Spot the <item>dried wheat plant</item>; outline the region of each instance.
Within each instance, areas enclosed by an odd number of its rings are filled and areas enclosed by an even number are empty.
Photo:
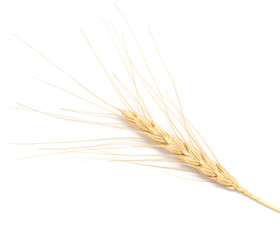
[[[161,56],[155,40],[151,32],[152,40],[164,70],[167,74],[171,81],[173,91],[176,95],[176,103],[172,101],[169,95],[157,82],[139,43],[133,30],[121,12],[120,13],[128,28],[150,77],[151,81],[149,81],[141,74],[139,69],[135,65],[133,58],[129,52],[124,36],[117,31],[112,23],[109,28],[104,20],[105,25],[121,60],[129,76],[133,89],[129,89],[120,79],[116,74],[110,74],[100,59],[85,33],[81,28],[82,33],[91,51],[100,64],[111,83],[122,104],[122,107],[118,107],[104,100],[87,88],[59,66],[22,39],[21,40],[36,52],[68,77],[75,83],[93,97],[95,101],[90,100],[77,94],[47,82],[43,82],[64,92],[106,111],[105,113],[88,112],[68,109],[62,109],[71,113],[95,115],[99,114],[111,117],[115,117],[118,121],[113,123],[101,122],[94,122],[70,116],[52,113],[39,110],[20,104],[20,106],[33,111],[38,112],[54,117],[79,122],[92,123],[123,130],[128,130],[137,136],[78,141],[37,143],[28,143],[31,144],[73,144],[80,143],[97,142],[98,144],[85,145],[77,147],[68,147],[44,148],[44,150],[55,151],[44,155],[71,153],[83,153],[109,155],[114,160],[148,166],[153,166],[182,171],[188,171],[200,174],[209,181],[217,183],[228,189],[238,191],[252,199],[280,213],[280,209],[268,203],[251,193],[240,185],[236,179],[220,164],[204,140],[183,114],[182,107],[175,84]],[[150,155],[125,154],[111,150],[117,150],[130,148],[134,149],[135,147],[148,148],[157,148],[165,151],[158,154]],[[158,108],[165,116],[169,125],[170,129],[166,130],[157,123],[151,113],[150,108],[152,100]],[[149,104],[143,98],[140,89],[140,84],[149,95],[150,99]],[[120,140],[115,148],[110,146],[116,139]],[[176,167],[164,164],[159,163],[167,163],[176,164]],[[206,145],[207,151],[202,148],[202,144]],[[138,106],[133,106],[132,102]],[[153,164],[146,163],[151,161]]]

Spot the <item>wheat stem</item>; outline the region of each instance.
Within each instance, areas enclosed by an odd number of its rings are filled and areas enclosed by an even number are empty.
[[[236,190],[240,192],[246,196],[258,202],[259,203],[280,213],[280,208],[277,207],[267,202],[253,194],[246,189],[239,185]]]

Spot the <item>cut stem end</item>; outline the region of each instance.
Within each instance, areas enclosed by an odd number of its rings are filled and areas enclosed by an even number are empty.
[[[235,189],[240,192],[244,195],[250,198],[267,207],[275,211],[280,213],[280,208],[277,207],[269,203],[268,203],[255,195],[250,192],[246,189],[241,186],[239,186]]]

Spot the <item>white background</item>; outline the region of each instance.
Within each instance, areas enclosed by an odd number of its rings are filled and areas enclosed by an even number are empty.
[[[34,76],[78,91],[77,87],[55,68],[16,38],[15,33],[49,57],[105,99],[114,101],[105,76],[95,59],[90,55],[90,51],[79,29],[79,24],[87,31],[98,53],[111,71],[119,71],[119,59],[114,56],[112,43],[101,20],[103,17],[108,23],[112,17],[118,27],[126,29],[112,1],[51,1],[20,1],[10,0],[0,2],[0,83],[1,109],[0,206],[0,238],[4,240],[17,239],[221,239],[279,239],[280,214],[273,211],[235,192],[229,191],[210,183],[192,181],[169,175],[159,169],[102,161],[94,154],[91,159],[67,158],[61,155],[18,160],[22,157],[39,154],[37,146],[30,147],[8,144],[14,142],[30,142],[92,139],[113,136],[110,129],[55,119],[36,113],[14,109],[17,102],[42,109],[65,107],[82,108],[83,104],[72,97],[53,89],[30,78]],[[205,138],[223,165],[246,188],[271,203],[280,206],[280,160],[279,151],[280,57],[280,1],[176,1],[160,1],[154,0],[130,1],[118,0],[117,3],[129,21],[148,55],[155,55],[148,29],[152,28],[166,63],[176,82],[186,115]]]

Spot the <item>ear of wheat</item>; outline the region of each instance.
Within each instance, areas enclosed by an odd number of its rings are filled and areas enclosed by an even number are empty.
[[[220,163],[216,162],[211,159],[205,154],[198,149],[182,140],[174,137],[169,134],[165,131],[153,121],[146,118],[133,111],[120,110],[124,117],[126,121],[146,135],[162,148],[165,149],[180,158],[182,162],[195,169],[200,173],[212,180],[218,183],[224,187],[232,190],[236,190],[260,203],[280,213],[280,209],[266,202],[260,198],[251,193],[240,185],[236,179],[228,173],[226,169],[222,167]]]
[[[184,127],[185,133],[190,141],[186,141],[176,126],[172,121],[170,117],[172,111],[165,102],[159,87],[155,80],[137,39],[133,31],[122,13],[121,14],[133,36],[145,63],[152,77],[156,90],[152,89],[143,77],[139,73],[129,54],[124,41],[117,37],[126,57],[128,58],[129,63],[126,68],[130,76],[136,91],[136,96],[132,96],[138,104],[141,110],[140,114],[131,106],[116,85],[115,81],[118,81],[127,92],[132,95],[130,91],[126,89],[125,85],[114,74],[115,82],[106,69],[93,48],[84,32],[82,32],[91,50],[101,65],[107,76],[113,85],[116,91],[126,108],[118,108],[97,96],[69,74],[27,43],[21,39],[25,43],[66,75],[100,102],[108,106],[102,108],[112,114],[121,118],[124,120],[139,133],[146,136],[154,144],[146,146],[154,146],[165,150],[170,153],[170,160],[189,167],[194,171],[203,175],[211,181],[219,184],[228,189],[238,191],[252,199],[280,213],[280,209],[264,201],[241,186],[235,178],[221,165],[217,159],[213,160],[203,149],[193,134],[187,121],[183,114],[182,108],[174,82],[163,61],[155,43],[155,46],[157,50],[164,67],[173,83],[178,100],[179,105],[176,109],[182,119],[181,123]],[[168,119],[175,134],[171,134],[156,123],[151,116],[140,95],[136,85],[135,77],[132,77],[135,72],[150,92],[153,97],[154,94],[158,102],[162,102],[161,109]],[[22,105],[25,108],[55,117],[73,121],[84,122],[90,122],[84,120],[46,112],[41,111]],[[77,149],[69,148],[58,149],[63,151],[58,153],[73,152],[79,151],[82,152],[92,150],[92,145],[91,148],[85,147]],[[85,98],[73,93],[52,85],[61,90],[90,103],[96,104]],[[116,41],[111,32],[109,31],[111,37],[124,63],[124,60],[117,45]],[[116,127],[116,125],[101,123],[105,126]],[[107,109],[107,107],[115,109],[118,113]],[[107,25],[104,26],[108,29]],[[106,153],[104,151],[100,153]]]

